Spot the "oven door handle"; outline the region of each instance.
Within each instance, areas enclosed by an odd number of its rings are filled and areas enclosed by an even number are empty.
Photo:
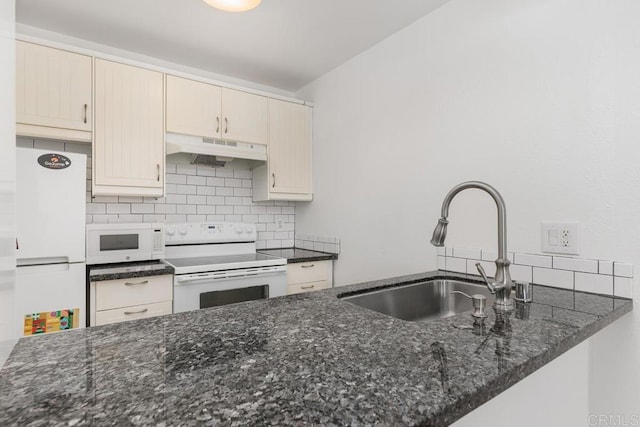
[[[264,267],[239,270],[225,271],[213,273],[189,274],[176,276],[176,285],[185,284],[203,281],[219,280],[224,279],[240,277],[255,276],[261,276],[286,271],[286,266],[275,266],[273,267]]]

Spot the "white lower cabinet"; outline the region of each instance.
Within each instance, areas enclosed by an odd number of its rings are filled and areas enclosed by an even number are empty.
[[[168,314],[172,314],[173,275],[163,275],[161,276],[151,276],[127,279],[121,279],[92,282],[90,287],[91,319],[91,326],[95,326]]]
[[[100,311],[96,312],[96,326],[151,317],[163,315],[172,313],[172,302],[170,301],[152,304],[146,304],[130,307]]]
[[[324,261],[317,261],[301,263],[287,264],[288,295],[320,290],[333,287],[333,260],[326,260]]]

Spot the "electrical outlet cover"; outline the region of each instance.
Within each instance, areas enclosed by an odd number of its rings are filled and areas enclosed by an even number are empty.
[[[575,222],[559,222],[542,222],[542,252],[551,253],[571,255],[579,255],[579,223]]]

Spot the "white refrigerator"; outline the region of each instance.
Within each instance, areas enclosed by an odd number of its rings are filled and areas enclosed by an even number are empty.
[[[24,148],[16,148],[16,230],[17,268],[15,294],[15,337],[49,332],[66,330],[74,326],[85,327],[86,311],[85,227],[86,219],[86,155],[71,153],[47,151]]]

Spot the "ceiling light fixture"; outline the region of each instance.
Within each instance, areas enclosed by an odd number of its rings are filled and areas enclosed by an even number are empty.
[[[233,12],[240,12],[247,11],[251,10],[255,8],[260,4],[262,0],[202,0],[206,3],[211,6],[224,11]]]

